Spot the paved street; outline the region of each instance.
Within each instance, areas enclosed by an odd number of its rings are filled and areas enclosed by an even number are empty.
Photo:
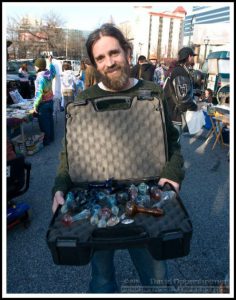
[[[186,177],[183,183],[180,195],[193,223],[193,234],[190,254],[182,258],[168,260],[169,275],[170,281],[174,285],[175,293],[205,293],[203,287],[207,285],[210,293],[210,287],[223,280],[229,271],[229,174],[228,147],[221,147],[218,143],[212,152],[211,148],[213,143],[213,138],[206,147],[203,143],[207,130],[200,136],[194,137],[182,136],[182,151],[185,158]],[[18,198],[18,202],[23,201],[30,205],[32,213],[32,221],[30,227],[26,229],[20,225],[10,230],[7,235],[7,272],[6,276],[7,288],[7,294],[28,294],[32,293],[43,294],[60,294],[64,293],[77,294],[86,293],[90,276],[90,265],[82,266],[60,266],[53,263],[51,254],[46,243],[46,234],[49,223],[52,217],[51,206],[51,192],[58,163],[58,158],[61,145],[61,139],[64,133],[64,112],[59,112],[56,127],[56,141],[51,145],[46,147],[36,154],[26,158],[32,165],[30,187],[27,193]],[[115,262],[118,284],[131,284],[138,279],[136,271],[133,266],[126,250],[117,250],[115,258]],[[34,130],[38,125],[34,124]],[[29,124],[28,130],[32,129]]]

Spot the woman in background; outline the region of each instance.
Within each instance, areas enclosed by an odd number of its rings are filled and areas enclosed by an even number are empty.
[[[20,80],[20,85],[21,89],[20,92],[21,96],[25,99],[31,99],[31,93],[29,77],[27,65],[25,62],[24,64],[22,64],[18,72]]]

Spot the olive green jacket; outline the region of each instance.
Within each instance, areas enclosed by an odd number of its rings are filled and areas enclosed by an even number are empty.
[[[166,178],[176,182],[180,184],[184,178],[184,171],[183,166],[184,162],[183,158],[181,154],[181,148],[179,142],[178,143],[179,135],[177,129],[173,125],[171,121],[169,116],[167,104],[163,97],[163,93],[162,89],[151,81],[139,80],[139,82],[133,87],[127,90],[119,92],[119,95],[132,96],[138,95],[138,89],[147,89],[152,91],[152,95],[160,99],[163,99],[163,104],[165,117],[167,137],[168,147],[168,156],[166,164],[161,173],[156,175],[162,178]],[[69,175],[65,147],[65,140],[63,137],[62,145],[63,143],[63,148],[60,154],[60,162],[59,166],[55,180],[54,186],[52,190],[53,197],[56,191],[61,191],[65,194],[73,187],[73,183],[71,180]],[[97,84],[79,94],[77,100],[91,99],[98,97],[104,97],[114,95],[114,92],[106,91],[102,90]]]

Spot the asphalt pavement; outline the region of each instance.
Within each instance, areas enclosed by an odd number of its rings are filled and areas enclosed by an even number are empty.
[[[193,233],[190,254],[181,258],[168,260],[169,279],[173,293],[214,293],[220,282],[224,281],[225,277],[229,272],[229,169],[230,163],[228,153],[228,147],[221,147],[218,143],[212,151],[213,138],[208,145],[204,144],[205,138],[208,131],[204,130],[201,135],[181,137],[182,150],[185,160],[186,175],[182,185],[180,195],[193,223]],[[27,157],[27,161],[31,162],[32,166],[29,190],[23,195],[15,199],[19,202],[27,202],[31,208],[31,223],[29,227],[17,226],[7,232],[6,255],[6,294],[42,294],[42,298],[46,294],[68,294],[79,295],[87,292],[91,269],[90,264],[83,266],[73,266],[55,265],[46,242],[46,233],[52,216],[51,205],[51,192],[59,160],[59,154],[61,147],[61,141],[64,134],[64,112],[59,112],[55,124],[55,142],[33,155]],[[115,263],[118,285],[137,283],[138,277],[135,269],[132,264],[127,250],[116,250]],[[25,130],[32,131],[32,127],[30,123]],[[33,130],[38,131],[37,123],[33,125]]]

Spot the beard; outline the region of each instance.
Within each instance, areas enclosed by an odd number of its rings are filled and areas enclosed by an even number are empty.
[[[100,78],[103,84],[108,88],[112,90],[119,90],[123,89],[129,84],[130,68],[128,61],[126,63],[122,65],[118,65],[116,64],[111,67],[107,68],[107,69],[104,73],[100,73],[99,71]],[[111,73],[116,70],[121,72],[117,72],[116,74]],[[111,76],[108,75],[111,74]]]

